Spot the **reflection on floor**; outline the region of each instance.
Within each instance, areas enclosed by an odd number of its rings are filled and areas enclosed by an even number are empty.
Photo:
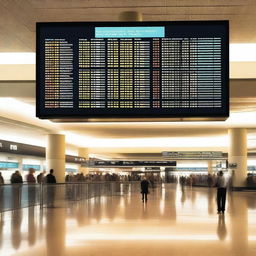
[[[235,256],[256,255],[256,192],[232,192],[228,194],[227,211],[225,215],[217,215],[215,198],[216,194],[215,189],[186,187],[182,189],[173,185],[162,185],[162,187],[150,192],[148,204],[142,203],[139,192],[123,196],[100,197],[89,200],[71,204],[67,207],[45,208],[41,210],[37,207],[26,208],[16,211],[3,213],[0,217],[0,255],[14,255],[18,256],[25,255],[42,255],[55,256],[70,255],[74,256],[83,255],[111,256],[130,255],[137,256],[168,255],[219,255],[230,255]]]

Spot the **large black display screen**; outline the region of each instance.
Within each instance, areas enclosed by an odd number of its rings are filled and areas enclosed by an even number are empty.
[[[38,118],[61,119],[79,119],[88,120],[96,118],[136,118],[141,121],[145,118],[200,117],[227,117],[229,113],[229,48],[228,21],[189,21],[187,22],[103,22],[41,23],[37,23],[37,114]]]

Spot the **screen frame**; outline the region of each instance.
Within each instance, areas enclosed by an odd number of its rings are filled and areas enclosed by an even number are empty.
[[[206,121],[226,120],[229,116],[230,107],[229,102],[230,89],[229,82],[229,20],[219,20],[215,21],[209,20],[211,21],[154,21],[132,22],[62,22],[37,22],[36,25],[36,117],[43,119],[50,119],[57,122],[88,121],[98,122],[102,121],[106,122],[107,121],[155,121]],[[53,114],[50,115],[42,113],[39,102],[41,96],[39,76],[41,71],[39,65],[40,61],[40,57],[39,53],[40,49],[40,28],[46,25],[53,27],[62,25],[67,26],[81,25],[96,26],[106,27],[113,26],[161,26],[171,25],[169,24],[180,25],[199,25],[203,26],[212,25],[220,25],[224,26],[227,32],[226,37],[226,42],[224,46],[226,50],[226,56],[225,69],[227,70],[225,77],[222,81],[225,85],[225,95],[224,99],[226,103],[225,107],[225,111],[221,114],[210,113],[197,115],[198,114],[188,114],[186,115],[177,113],[169,115],[154,115],[150,116],[138,115],[126,115],[122,116],[118,114],[110,115],[106,116],[106,114],[94,116],[93,115],[87,116],[77,114],[73,115]],[[66,109],[71,112],[72,112],[72,109]],[[221,89],[223,93],[223,85]]]

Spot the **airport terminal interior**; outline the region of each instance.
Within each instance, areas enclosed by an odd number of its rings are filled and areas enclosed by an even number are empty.
[[[117,256],[121,255],[148,256],[164,255],[183,256],[209,255],[251,256],[256,254],[256,32],[256,0],[250,0],[70,0],[0,0],[0,231],[0,256],[7,256],[76,256],[80,255],[101,256]]]

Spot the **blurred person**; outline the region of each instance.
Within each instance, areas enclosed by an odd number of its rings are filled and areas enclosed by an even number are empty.
[[[47,199],[48,207],[54,207],[55,195],[55,186],[49,185],[47,187]],[[46,183],[49,184],[54,184],[56,183],[56,179],[54,175],[53,176],[54,170],[52,169],[50,169],[50,173],[46,176]]]
[[[54,170],[52,169],[50,169],[50,173],[46,176],[46,183],[56,183],[56,179],[54,175],[53,176]]]
[[[27,183],[29,184],[28,189],[28,197],[29,205],[31,206],[35,204],[36,198],[36,193],[35,186],[31,184],[35,184],[36,182],[36,180],[34,176],[35,169],[33,168],[29,168],[29,172],[27,176],[26,177]]]
[[[22,188],[23,179],[18,169],[12,174],[11,179],[11,183],[13,184],[11,193],[12,197],[11,202],[12,200],[12,208],[15,209],[20,208],[21,204],[21,200]]]
[[[192,186],[196,183],[196,179],[194,175],[192,173],[189,178],[189,185]]]
[[[210,174],[208,174],[207,179],[207,181],[208,187],[212,187],[213,183],[212,175]]]
[[[235,176],[235,170],[233,170],[232,169],[230,178],[229,183],[229,188],[233,189],[231,188],[233,188],[233,184]]]
[[[34,174],[35,170],[33,168],[29,168],[29,173],[26,178],[28,183],[36,183],[36,178],[35,180]]]
[[[183,176],[181,176],[179,180],[182,187],[184,187],[184,186],[186,182],[186,178]]]
[[[217,188],[217,208],[218,206],[217,212],[218,214],[223,213],[224,215],[225,210],[226,196],[227,182],[224,176],[222,171],[220,171],[218,176],[216,184]]]
[[[4,184],[4,180],[1,172],[0,173],[0,185],[3,184]]]
[[[154,177],[150,177],[149,181],[152,188],[153,190],[154,188]]]
[[[40,184],[45,182],[45,171],[41,172],[41,173],[37,175],[37,183],[39,183]]]
[[[1,186],[2,185],[4,184],[4,180],[2,176],[2,173],[0,172],[0,213],[5,209],[4,202],[5,199],[4,194],[5,189],[4,186]],[[0,249],[2,244],[1,238],[3,237],[1,237],[2,231],[1,233],[3,226],[1,224],[1,213],[0,216]]]
[[[70,177],[68,173],[65,177],[65,182],[69,182],[70,181]]]
[[[16,170],[12,175],[11,177],[11,181],[12,185],[14,183],[23,183],[23,179],[19,171],[20,170]]]
[[[73,182],[72,183],[76,181],[76,179],[75,174],[71,172],[69,176],[69,182]]]
[[[36,178],[38,184],[42,183],[42,173],[39,173]]]
[[[142,201],[144,202],[145,199],[146,203],[148,199],[147,196],[149,192],[148,187],[149,187],[149,183],[146,178],[145,176],[141,182],[141,187]]]
[[[186,193],[184,187],[185,186],[181,186],[181,202],[184,203],[186,199]]]

